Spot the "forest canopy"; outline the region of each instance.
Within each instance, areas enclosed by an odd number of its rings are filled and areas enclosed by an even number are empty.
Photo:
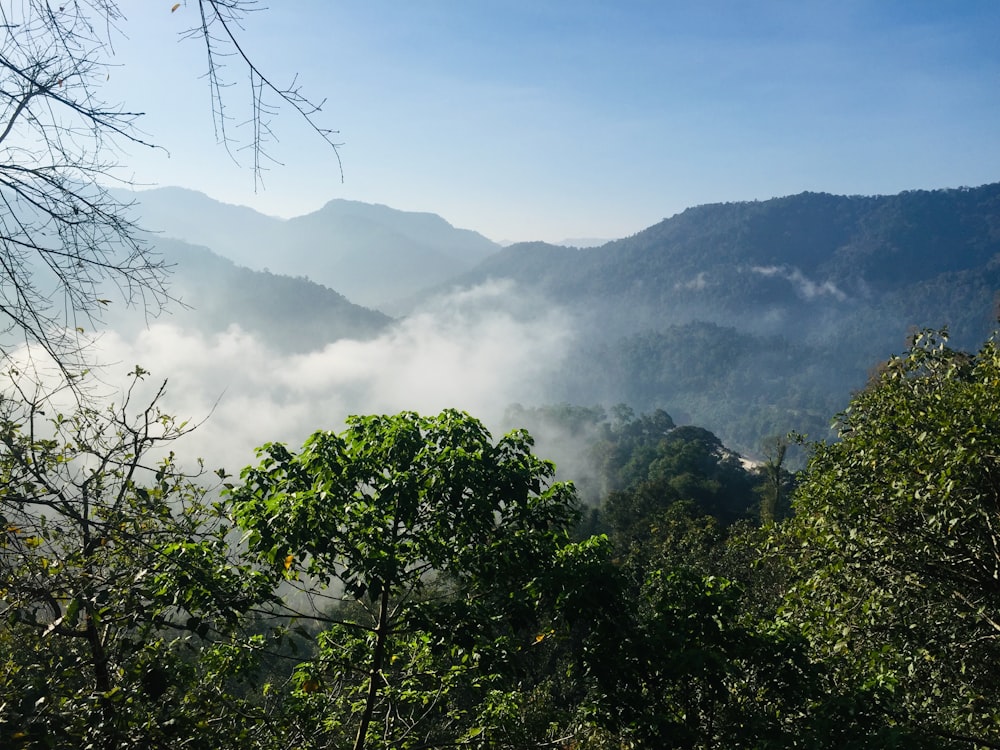
[[[533,440],[522,430],[494,439],[478,420],[458,411],[353,417],[341,433],[317,432],[298,451],[269,443],[237,479],[223,471],[190,476],[158,451],[187,430],[149,402],[137,412],[131,405],[59,415],[49,397],[8,398],[0,427],[2,620],[0,638],[0,741],[5,747],[426,748],[434,747],[973,748],[1000,746],[997,569],[1000,348],[992,338],[975,354],[950,349],[944,335],[927,332],[887,365],[838,419],[839,439],[811,446],[808,465],[795,480],[783,468],[779,440],[763,466],[746,468],[706,429],[676,425],[667,413],[639,416],[622,411],[594,447],[606,491],[598,506],[581,515],[572,484],[554,481],[554,466],[532,454]],[[586,421],[599,415],[563,408],[563,417]]]

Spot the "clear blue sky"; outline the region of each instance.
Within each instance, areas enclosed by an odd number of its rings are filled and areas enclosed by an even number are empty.
[[[123,158],[137,182],[188,187],[281,217],[306,213],[337,197],[437,213],[452,223],[500,240],[624,237],[694,204],[759,199],[809,190],[851,194],[892,193],[907,189],[976,185],[1000,180],[1000,2],[907,0],[630,2],[581,0],[385,1],[280,0],[248,18],[243,39],[246,49],[275,80],[286,81],[297,72],[305,93],[328,100],[320,121],[341,132],[344,183],[333,155],[286,111],[273,121],[280,141],[272,151],[284,164],[265,175],[265,190],[255,192],[250,173],[236,168],[214,141],[202,49],[194,42],[178,42],[177,33],[195,21],[196,5],[183,5],[173,14],[170,0],[125,2],[127,40],[120,40],[107,94],[147,113],[141,127],[170,154],[130,148]],[[229,101],[235,120],[245,118],[246,87],[233,87]],[[243,71],[233,62],[229,73],[242,85]]]

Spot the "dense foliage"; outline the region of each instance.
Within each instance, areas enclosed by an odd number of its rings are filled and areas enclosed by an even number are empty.
[[[791,549],[792,581],[782,616],[797,624],[822,658],[837,660],[843,682],[877,690],[887,710],[902,725],[917,727],[936,736],[986,745],[1000,737],[1000,590],[1000,451],[1000,347],[991,339],[975,356],[950,350],[942,337],[924,333],[907,356],[891,360],[868,389],[859,394],[839,420],[840,442],[817,446],[796,499],[796,516],[778,538]]]
[[[796,484],[783,466],[787,443],[770,440],[760,466],[748,467],[707,429],[677,425],[670,416],[563,406],[511,412],[547,431],[556,423],[588,435],[589,491],[597,504],[580,515],[573,485],[554,481],[554,466],[532,455],[533,440],[522,429],[497,439],[465,413],[352,417],[343,433],[316,432],[299,451],[269,443],[237,482],[221,471],[222,497],[180,470],[173,454],[158,451],[187,429],[149,407],[58,413],[54,398],[9,388],[0,425],[3,539],[0,549],[0,739],[4,747],[423,748],[987,748],[1000,746],[1000,598],[996,572],[1000,565],[1000,345],[991,339],[975,355],[951,350],[941,334],[923,334],[905,355],[888,361],[837,421],[839,440],[816,444]]]
[[[303,586],[348,596],[354,606],[336,608],[331,624],[319,635],[317,659],[301,668],[300,690],[328,684],[328,715],[323,723],[333,745],[346,746],[353,735],[355,747],[428,747],[482,734],[485,728],[475,720],[476,707],[500,688],[517,651],[533,637],[538,579],[564,543],[575,513],[571,485],[548,483],[555,468],[531,455],[531,441],[525,432],[513,432],[494,443],[482,424],[465,414],[449,410],[432,419],[405,412],[393,417],[352,417],[344,434],[315,433],[297,455],[274,443],[262,449],[263,462],[243,472],[243,485],[231,493],[236,519],[248,532],[249,551],[293,577],[299,569],[311,580]],[[351,709],[331,726],[338,709]]]
[[[26,391],[17,371],[8,372],[9,396],[0,401],[0,525],[0,588],[3,622],[0,632],[0,744],[4,747],[215,747],[199,728],[212,724],[223,737],[229,730],[224,706],[230,702],[248,655],[228,647],[232,637],[241,637],[249,607],[270,597],[270,579],[233,556],[227,537],[229,523],[222,508],[211,501],[203,485],[180,469],[168,447],[187,429],[159,411],[155,401],[135,405],[131,392],[121,405],[103,411],[85,406],[65,415],[58,410],[66,393]],[[137,367],[136,383],[145,375]]]

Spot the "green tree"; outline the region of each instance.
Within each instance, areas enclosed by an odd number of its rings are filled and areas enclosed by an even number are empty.
[[[219,730],[208,745],[223,746],[223,686],[248,665],[243,655],[228,649],[226,636],[240,625],[244,611],[272,590],[269,577],[230,561],[227,520],[199,482],[180,468],[168,448],[189,429],[158,410],[159,395],[144,405],[135,405],[131,389],[121,405],[106,408],[80,407],[64,416],[59,410],[60,394],[24,390],[17,374],[11,372],[10,387],[19,397],[0,400],[0,703],[0,745],[11,748],[61,746],[113,748],[171,744],[180,735],[191,746],[198,741],[198,724],[212,718]],[[137,367],[133,386],[145,375]]]
[[[787,438],[772,436],[762,441],[761,450],[763,461],[753,470],[760,480],[760,484],[754,489],[759,497],[759,520],[762,525],[770,525],[787,516],[790,510],[790,496],[794,486],[794,476],[784,468],[789,441]]]
[[[825,739],[822,726],[814,728],[808,718],[810,702],[822,695],[819,676],[809,663],[802,638],[791,630],[747,614],[746,592],[724,577],[712,573],[721,544],[711,519],[692,517],[689,506],[677,504],[659,519],[660,536],[628,551],[616,550],[606,539],[594,538],[570,550],[569,565],[556,573],[566,587],[559,621],[565,629],[562,639],[571,656],[565,660],[564,672],[579,684],[578,715],[584,719],[581,747],[729,748],[842,747],[838,742]]]
[[[356,747],[427,747],[477,742],[490,734],[475,718],[477,708],[517,653],[523,654],[538,637],[534,619],[538,577],[548,569],[576,516],[573,486],[550,482],[555,467],[531,454],[532,441],[526,432],[515,430],[494,443],[484,425],[468,415],[451,409],[431,418],[407,412],[392,416],[354,416],[343,433],[316,432],[297,454],[276,443],[260,449],[261,463],[242,472],[242,483],[230,496],[250,550],[294,580],[302,573],[302,587],[317,583],[327,596],[344,596],[345,602],[328,614],[329,625],[321,635],[318,658],[299,667],[298,696],[313,701],[330,740]]]
[[[632,537],[640,540],[649,534],[659,515],[678,502],[691,503],[700,514],[711,516],[724,525],[746,516],[754,501],[753,483],[760,481],[744,468],[737,455],[726,449],[714,434],[705,429],[691,426],[674,427],[657,418],[663,411],[649,419],[645,417],[634,425],[656,424],[658,428],[629,435],[619,443],[613,452],[620,462],[616,483],[622,488],[608,494],[603,503],[602,517],[617,538]]]
[[[794,502],[795,515],[780,535],[797,580],[787,599],[784,616],[807,636],[816,655],[835,667],[839,683],[869,693],[893,724],[933,738],[939,746],[1000,747],[1000,589],[997,572],[1000,566],[1000,350],[992,338],[974,356],[947,348],[945,334],[922,333],[907,353],[891,360],[839,418],[839,442],[816,445]]]

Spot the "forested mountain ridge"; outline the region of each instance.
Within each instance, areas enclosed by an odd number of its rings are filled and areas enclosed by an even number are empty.
[[[684,422],[706,426],[737,451],[754,454],[762,437],[795,430],[817,437],[827,434],[830,417],[846,405],[850,393],[864,385],[872,367],[903,349],[913,329],[948,327],[955,346],[973,347],[993,331],[1000,273],[1000,183],[985,186],[866,197],[808,193],[762,201],[704,205],[686,210],[630,237],[587,249],[523,242],[502,249],[431,214],[416,214],[348,201],[333,201],[317,212],[291,220],[274,219],[177,188],[143,193],[136,211],[147,226],[178,220],[155,241],[162,248],[180,250],[166,239],[179,234],[243,265],[316,281],[334,291],[317,304],[304,304],[314,291],[264,291],[260,279],[211,285],[214,272],[203,272],[178,255],[178,283],[213,326],[235,322],[263,331],[283,350],[317,347],[339,337],[367,337],[390,319],[350,308],[340,294],[357,303],[369,297],[397,301],[381,311],[401,314],[448,291],[506,278],[521,311],[561,310],[574,323],[570,346],[549,364],[540,389],[549,403],[628,405],[640,412],[662,408]]]
[[[897,195],[865,197],[808,193],[762,201],[705,205],[689,209],[631,236],[596,248],[574,249],[538,243],[513,244],[451,282],[459,287],[499,278],[512,279],[521,291],[571,310],[578,325],[574,352],[549,388],[554,400],[580,404],[625,402],[639,410],[662,408],[686,421],[709,427],[733,447],[753,454],[762,435],[798,430],[819,438],[825,434],[831,414],[846,406],[849,393],[863,386],[873,366],[903,349],[913,329],[947,327],[956,345],[969,347],[986,338],[996,325],[995,297],[1000,286],[1000,183],[974,188],[906,192]]]
[[[572,249],[536,243],[509,246],[455,281],[469,284],[499,275],[539,289],[559,303],[590,307],[597,302],[603,313],[633,329],[644,314],[676,322],[706,320],[765,333],[781,333],[808,340],[816,332],[806,328],[785,329],[790,315],[794,320],[849,316],[862,307],[878,306],[883,295],[909,291],[911,284],[924,287],[943,274],[993,271],[991,262],[1000,251],[1000,183],[974,188],[907,192],[896,195],[865,197],[807,193],[764,201],[702,205],[682,212],[632,236],[596,248]],[[935,318],[957,312],[961,307],[936,301]],[[950,322],[909,320],[905,325]],[[981,340],[981,331],[969,331],[972,341]]]

